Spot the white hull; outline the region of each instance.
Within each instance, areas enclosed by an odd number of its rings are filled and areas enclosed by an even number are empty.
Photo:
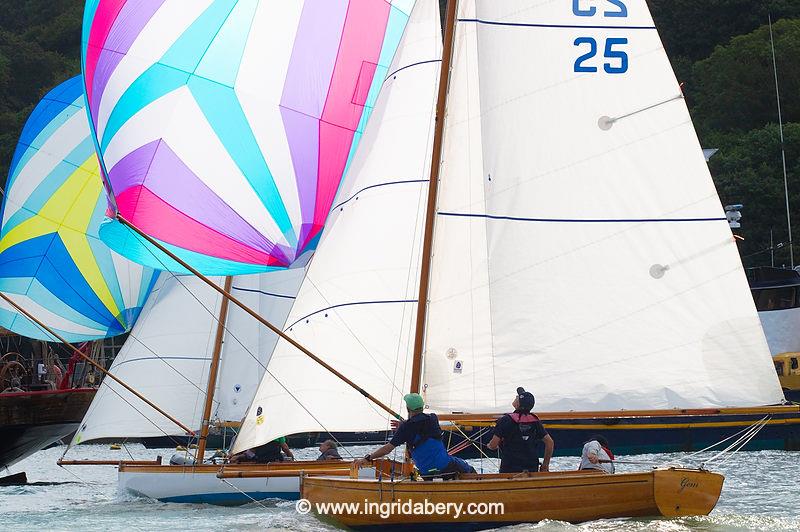
[[[231,506],[246,504],[255,501],[274,498],[293,500],[299,499],[299,476],[279,476],[255,478],[233,478],[221,479],[217,478],[217,470],[207,472],[193,470],[189,467],[174,466],[182,471],[170,472],[153,472],[119,471],[118,482],[120,492],[167,502],[199,504],[211,504]],[[374,468],[360,469],[359,476],[367,478],[375,478]]]
[[[220,479],[216,477],[217,472],[203,472],[193,471],[189,468],[182,468],[184,472],[166,473],[121,471],[118,476],[119,488],[121,492],[154,499],[165,502],[230,505],[241,505],[257,500],[272,498],[299,499],[299,477],[243,478]]]

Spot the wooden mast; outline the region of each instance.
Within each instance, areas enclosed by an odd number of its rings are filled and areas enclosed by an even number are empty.
[[[128,391],[190,435],[194,435],[194,432],[162,409],[147,399],[124,382],[86,355],[73,345],[46,325],[17,304],[6,295],[0,291],[0,297],[21,313],[75,353],[102,373],[116,382]]]
[[[371,401],[377,406],[397,419],[402,420],[403,418],[388,406],[362,388],[293,339],[287,335],[280,329],[251,309],[228,292],[219,287],[219,286],[154,239],[127,220],[121,214],[117,213],[116,218],[119,222],[128,227],[152,245],[164,253],[188,271],[254,318],[273,332],[357,391],[367,399]]]
[[[443,53],[439,84],[432,158],[428,194],[424,238],[423,242],[415,337],[412,366],[410,393],[420,393],[420,388],[425,330],[427,314],[427,302],[429,291],[433,237],[443,142],[444,126],[449,89],[450,75],[458,0],[448,0],[447,6]]]
[[[226,324],[229,305],[228,299],[223,297],[221,302],[217,328],[207,384],[206,396],[199,439],[195,457],[195,462],[203,463],[205,453],[214,394],[216,386],[221,352]],[[228,275],[225,279],[224,289],[227,293],[231,291],[233,277]]]

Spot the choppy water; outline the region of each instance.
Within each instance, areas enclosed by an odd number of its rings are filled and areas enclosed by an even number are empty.
[[[313,517],[296,514],[293,502],[268,502],[263,505],[254,504],[239,508],[161,503],[117,494],[116,471],[113,467],[71,467],[68,471],[54,464],[64,448],[53,448],[38,453],[11,468],[11,472],[26,471],[30,482],[58,482],[64,484],[0,487],[0,531],[100,530],[117,531],[140,530],[210,531],[229,530],[334,530]],[[588,531],[655,531],[800,530],[800,453],[765,451],[738,454],[720,469],[727,477],[721,499],[715,511],[709,517],[667,520],[607,520],[575,525],[553,522],[508,527],[501,530]],[[110,450],[107,445],[86,445],[70,451],[68,458],[121,459],[127,452]],[[148,450],[132,444],[129,449],[137,459],[151,459],[160,454],[168,458],[173,450]],[[680,461],[682,455],[649,455],[630,458],[639,461]],[[575,458],[554,458],[552,469],[573,469],[576,465]],[[315,458],[316,449],[295,451],[298,458]],[[493,470],[493,464],[474,460],[474,465],[487,471]],[[357,447],[352,449],[355,456],[362,456],[372,447]],[[642,466],[623,465],[618,470],[642,469]]]

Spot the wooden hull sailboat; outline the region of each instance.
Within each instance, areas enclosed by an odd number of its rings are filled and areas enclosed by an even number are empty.
[[[364,527],[380,525],[449,524],[484,526],[539,521],[547,519],[571,522],[580,522],[606,518],[639,517],[674,517],[706,515],[712,511],[719,498],[724,480],[723,475],[703,470],[669,468],[636,473],[608,474],[583,471],[542,473],[514,475],[503,474],[463,475],[458,480],[435,482],[405,480],[367,480],[360,478],[337,478],[307,475],[301,480],[301,495],[311,503],[311,510],[339,524],[350,527]],[[438,513],[432,505],[449,504],[449,509]]]

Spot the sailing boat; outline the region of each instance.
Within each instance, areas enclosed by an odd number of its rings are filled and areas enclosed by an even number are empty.
[[[84,21],[83,62],[89,113],[110,196],[110,210],[135,222],[206,273],[230,275],[262,271],[264,280],[290,266],[302,272],[301,264],[316,245],[341,178],[355,152],[408,19],[412,0],[381,2],[311,0],[304,2],[271,3],[214,1],[193,3],[170,1],[142,7],[137,2],[87,2]],[[218,468],[197,463],[184,466],[120,465],[120,481],[125,489],[164,500],[232,503],[284,493],[281,486],[264,488],[263,480],[224,485],[214,476]],[[197,455],[200,459],[214,395],[214,359],[233,358],[224,352],[232,345],[223,310],[228,304],[217,301],[220,310],[214,352],[189,353],[180,345],[180,355],[212,359],[207,377],[202,364],[179,363],[183,370],[208,381],[203,418],[197,420],[199,383],[192,378],[195,390],[175,396],[176,370],[167,382],[152,378],[152,364],[142,364],[141,348],[133,347],[122,355],[117,368],[152,394],[177,401],[182,425],[202,426]],[[117,221],[109,221],[100,232],[105,243],[129,258],[164,269],[186,271],[174,259],[138,237]],[[76,442],[133,430],[134,425],[115,418],[122,403],[135,401],[118,390],[104,395],[76,437]],[[298,496],[298,467],[332,469],[324,463],[294,465],[289,496]],[[234,371],[234,380],[262,375],[243,364]],[[209,349],[211,329],[205,328],[198,347]],[[152,360],[171,357],[175,346],[165,346]],[[152,421],[148,412],[135,418],[138,427]],[[154,319],[160,332],[175,319]],[[187,304],[185,300],[171,307],[173,314]],[[230,364],[223,364],[221,378],[226,390],[225,373]],[[259,345],[259,353],[270,353],[269,346]],[[228,288],[235,289],[241,278],[237,276]]]
[[[95,341],[125,333],[132,327],[158,274],[153,270],[127,260],[114,253],[100,241],[98,231],[106,205],[98,164],[84,110],[83,87],[79,76],[62,83],[47,93],[34,109],[26,122],[11,163],[3,198],[0,234],[0,326],[24,337],[53,342],[59,340],[15,307],[20,304],[37,315],[39,320],[70,341]],[[0,468],[7,467],[75,431],[96,392],[93,387],[74,387],[68,378],[49,383],[26,374],[25,360],[15,353],[2,353],[0,360],[0,440]]]
[[[152,463],[125,463],[119,465],[119,486],[122,491],[169,502],[243,504],[256,499],[278,496],[282,488],[273,486],[266,492],[262,481],[235,480],[225,483],[216,478],[218,466],[204,462],[210,428],[236,425],[249,406],[277,338],[236,307],[230,308],[225,300],[195,278],[164,273],[147,302],[137,323],[110,370],[153,402],[164,407],[185,426],[196,428],[200,436],[194,457],[188,456],[177,465],[163,465]],[[103,382],[71,445],[111,438],[115,439],[185,435],[181,429],[112,381]],[[303,267],[266,273],[213,279],[275,323],[284,323],[304,273]],[[295,476],[290,492],[297,494],[297,480]],[[237,470],[248,469],[249,464],[242,464]],[[320,463],[330,473],[330,464]],[[61,462],[76,466],[81,462]]]
[[[326,232],[295,303],[306,319],[289,319],[292,338],[326,353],[326,360],[380,391],[388,380],[424,395],[428,408],[441,415],[498,412],[518,385],[536,391],[539,410],[592,414],[629,409],[743,408],[779,404],[783,400],[738,254],[678,86],[644,0],[602,2],[600,6],[554,2],[449,1],[436,136],[433,145],[425,239],[385,238],[384,231],[404,223],[413,228],[422,202],[402,202],[400,188],[364,191],[348,217],[346,209]],[[718,501],[724,477],[705,470],[676,468],[612,475],[565,472],[517,475],[475,475],[448,482],[417,482],[401,477],[372,480],[304,476],[300,495],[311,502],[502,502],[505,515],[461,516],[461,521],[521,522],[548,518],[572,521],[624,516],[708,514]],[[234,452],[294,431],[343,429],[388,420],[369,402],[280,340],[234,447]],[[385,515],[357,513],[327,516],[347,525],[456,522],[453,515]],[[396,263],[364,276],[357,259],[397,249]],[[412,302],[403,292],[419,285],[418,326],[413,332],[398,309]],[[383,244],[335,262],[354,248],[354,242]],[[371,214],[372,224],[355,224],[359,214]]]

